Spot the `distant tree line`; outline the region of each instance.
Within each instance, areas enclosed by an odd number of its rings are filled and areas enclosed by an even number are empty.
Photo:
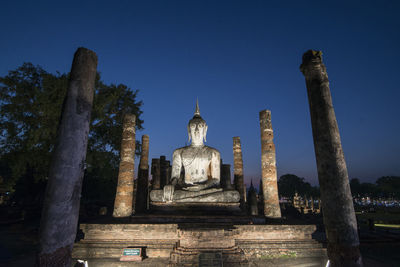
[[[360,183],[359,178],[354,178],[350,180],[350,184],[351,190],[353,197],[365,197],[367,196],[375,198],[379,197],[388,198],[395,198],[400,199],[400,176],[384,176],[377,179],[375,183]]]
[[[385,176],[377,179],[375,183],[360,183],[359,179],[355,178],[350,180],[350,186],[353,197],[364,197],[369,196],[369,197],[400,198],[400,176]],[[319,187],[310,185],[304,178],[301,178],[293,174],[285,174],[280,177],[278,181],[278,189],[281,196],[287,197],[291,197],[297,192],[300,196],[305,196],[319,197]]]
[[[278,181],[278,187],[279,195],[286,197],[290,197],[290,198],[294,196],[296,192],[300,195],[303,196],[313,197],[315,198],[319,197],[320,193],[319,191],[319,187],[316,186],[312,186],[310,183],[306,182],[304,178],[301,178],[293,174],[285,174],[280,177]]]
[[[63,103],[67,90],[69,74],[53,74],[46,71],[42,68],[29,63],[24,63],[23,65],[11,71],[5,76],[0,78],[0,175],[3,181],[2,187],[12,193],[12,200],[21,205],[39,204],[43,195],[47,179],[48,171],[54,146]],[[116,180],[118,169],[122,127],[122,119],[125,113],[134,113],[137,117],[136,126],[138,130],[142,128],[141,110],[142,102],[137,100],[137,91],[132,90],[125,85],[104,84],[98,72],[95,84],[95,93],[90,126],[89,139],[82,193],[82,200],[100,201],[112,203],[115,192]]]

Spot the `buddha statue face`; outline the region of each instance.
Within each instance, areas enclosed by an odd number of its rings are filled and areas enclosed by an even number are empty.
[[[198,101],[196,101],[196,107],[194,115],[194,117],[189,121],[188,128],[189,143],[191,139],[192,141],[191,145],[194,146],[198,146],[203,145],[203,139],[205,143],[206,142],[206,138],[207,130],[208,126],[207,126],[205,121],[204,120],[200,115],[199,104],[198,106]]]
[[[208,126],[207,126],[205,121],[199,116],[195,116],[189,121],[188,128],[189,141],[192,140],[191,146],[192,145],[194,146],[203,145],[203,139],[205,143],[206,142],[206,138],[207,130]]]

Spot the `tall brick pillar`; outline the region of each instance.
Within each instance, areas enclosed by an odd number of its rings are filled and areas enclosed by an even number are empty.
[[[242,151],[241,146],[240,137],[233,137],[233,145],[234,167],[234,181],[235,189],[239,191],[242,205],[246,202],[246,188],[244,183],[243,168]]]
[[[168,171],[168,167],[167,163],[166,158],[165,156],[160,156],[160,174],[161,188],[165,188],[163,187],[169,183],[167,183]]]
[[[268,110],[264,110],[259,113],[260,122],[261,140],[261,155],[262,177],[262,183],[264,207],[264,214],[266,217],[277,218],[281,218],[281,212],[279,203],[279,199],[277,181],[276,163],[275,146],[273,142],[273,133],[271,121],[271,112]]]
[[[258,210],[257,195],[254,187],[251,180],[251,184],[248,193],[248,202],[249,214],[253,216],[257,216],[258,214]]]
[[[171,181],[172,167],[170,163],[170,161],[166,161],[165,164],[166,168],[165,166],[166,170],[166,184],[170,184]]]
[[[232,190],[233,188],[231,182],[231,168],[230,170],[231,165],[229,164],[221,164],[221,179],[220,184],[222,188],[228,190]]]
[[[148,184],[149,166],[148,162],[149,148],[149,135],[142,135],[142,145],[140,161],[139,166],[139,171],[137,185],[136,196],[136,200],[135,213],[141,213],[145,212],[147,208],[148,188]]]
[[[321,51],[308,50],[303,56],[303,61],[300,68],[305,77],[309,103],[317,167],[321,194],[324,223],[327,235],[328,243],[328,257],[332,266],[363,266],[359,248],[359,239],[357,231],[357,223],[349,183],[348,174],[341,143],[339,131],[332,102],[328,77],[325,66],[322,61],[322,55]]]
[[[162,189],[161,185],[160,168],[160,159],[158,158],[153,158],[152,161],[151,169],[152,181],[152,189],[155,190]]]
[[[313,213],[315,209],[314,208],[314,200],[312,196],[311,197],[311,209]]]
[[[114,205],[113,217],[127,217],[131,216],[132,212],[133,197],[134,189],[134,168],[135,146],[135,137],[136,115],[128,114],[124,116],[123,128],[120,157],[120,161],[118,179],[116,195]]]

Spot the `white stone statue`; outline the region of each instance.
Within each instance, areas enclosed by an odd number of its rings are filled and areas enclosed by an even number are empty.
[[[188,128],[189,142],[191,139],[191,145],[176,149],[173,154],[171,181],[170,184],[164,186],[163,190],[152,190],[150,193],[150,198],[152,202],[157,203],[161,202],[164,203],[238,203],[240,199],[239,191],[233,190],[223,190],[220,186],[220,165],[221,163],[219,151],[211,147],[204,145],[204,141],[206,141],[207,127],[205,120],[200,115],[199,107],[197,101],[194,117],[189,121]],[[184,172],[183,176],[180,174]]]
[[[189,141],[192,141],[190,145],[175,150],[173,154],[173,158],[171,180],[171,184],[164,187],[164,201],[172,201],[175,187],[179,180],[181,175],[182,167],[184,170],[184,178],[181,184],[183,190],[194,191],[198,191],[213,187],[218,186],[220,182],[220,155],[219,151],[211,147],[204,145],[203,140],[206,141],[206,136],[208,127],[200,115],[199,105],[197,101],[194,117],[189,121],[188,128]]]

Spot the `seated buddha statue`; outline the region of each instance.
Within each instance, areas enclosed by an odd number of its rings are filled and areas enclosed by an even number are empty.
[[[150,192],[150,197],[151,201],[160,202],[237,202],[241,199],[237,190],[224,191],[220,186],[220,154],[217,149],[204,145],[208,127],[205,121],[200,115],[199,105],[197,101],[195,112],[193,117],[189,122],[187,127],[188,131],[190,145],[174,150],[173,155],[172,170],[170,184],[164,186],[163,190],[154,190]]]

